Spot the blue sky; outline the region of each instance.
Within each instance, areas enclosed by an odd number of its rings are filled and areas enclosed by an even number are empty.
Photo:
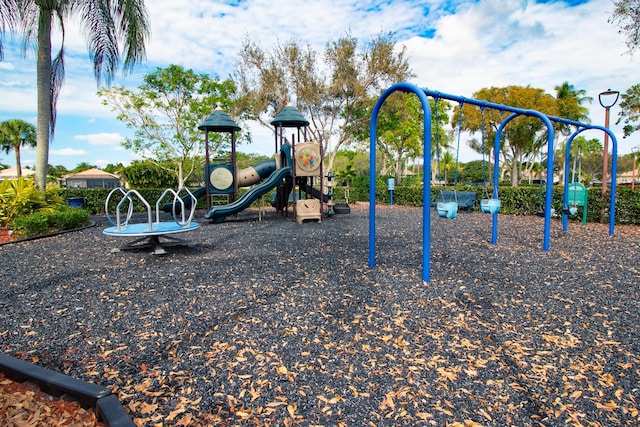
[[[349,32],[363,42],[382,32],[394,32],[399,47],[406,47],[412,69],[417,76],[412,82],[420,86],[456,95],[467,96],[486,86],[529,85],[554,93],[554,87],[566,80],[595,99],[591,107],[591,121],[595,124],[604,124],[604,111],[597,101],[598,93],[609,88],[624,91],[638,82],[638,59],[625,54],[624,38],[607,21],[613,8],[610,0],[525,1],[509,0],[429,0],[425,1],[283,0],[276,3],[266,0],[200,1],[186,0],[147,0],[152,34],[145,63],[128,76],[118,75],[113,83],[133,88],[139,85],[144,74],[172,63],[226,79],[231,73],[243,40],[248,37],[268,50],[278,41],[288,41],[293,37],[310,45],[320,52],[327,42]],[[56,135],[51,145],[49,163],[72,168],[82,161],[103,167],[109,163],[128,163],[136,158],[135,154],[120,148],[120,141],[131,133],[99,99],[85,42],[76,25],[71,21],[66,27],[66,81],[58,103]],[[16,118],[36,123],[35,58],[32,51],[22,56],[19,38],[7,34],[4,39],[5,57],[0,64],[0,121]],[[255,142],[238,150],[270,155],[273,146],[270,130],[257,127],[250,128]],[[612,125],[619,140],[619,153],[627,153],[640,144],[640,135],[622,140],[621,128]],[[35,152],[26,148],[22,153],[23,166],[35,164]],[[480,157],[467,148],[462,148],[461,162]],[[14,166],[14,153],[1,153],[0,162]],[[615,105],[611,111],[613,125],[619,110]]]

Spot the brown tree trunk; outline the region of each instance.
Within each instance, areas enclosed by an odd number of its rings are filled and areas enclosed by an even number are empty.
[[[41,8],[38,27],[37,70],[37,139],[36,152],[35,179],[37,187],[42,190],[46,190],[50,134],[50,126],[52,114],[51,74],[52,72],[51,49],[51,35],[52,11]]]

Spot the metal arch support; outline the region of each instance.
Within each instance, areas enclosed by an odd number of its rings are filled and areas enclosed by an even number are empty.
[[[430,181],[431,171],[431,108],[425,91],[410,83],[399,83],[389,87],[380,97],[373,108],[370,124],[370,162],[369,195],[369,267],[375,266],[376,225],[375,220],[376,198],[376,152],[377,130],[377,118],[381,107],[388,96],[397,91],[412,92],[417,95],[421,102],[424,114],[424,128],[423,132],[424,144],[423,164],[424,169],[423,184],[423,232],[422,279],[424,283],[430,282],[430,231],[431,213],[430,209],[431,201]]]
[[[548,137],[547,148],[546,181],[543,235],[543,250],[548,252],[550,245],[550,235],[551,213],[553,194],[553,155],[548,154],[554,152],[554,129],[550,119],[545,115],[537,111],[512,108],[512,110],[516,110],[503,121],[496,132],[494,153],[495,153],[494,165],[499,165],[499,153],[500,141],[502,133],[507,124],[516,117],[521,115],[535,117],[539,118],[547,127],[547,133]],[[497,244],[497,232],[498,214],[494,212],[492,224],[492,243]],[[499,181],[498,168],[494,166],[494,193],[498,187]]]

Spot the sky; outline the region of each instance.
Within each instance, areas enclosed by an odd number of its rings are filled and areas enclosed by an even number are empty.
[[[292,38],[310,45],[320,53],[326,44],[348,33],[364,43],[381,33],[392,33],[398,49],[405,48],[409,63],[416,77],[409,81],[421,87],[467,98],[484,87],[518,85],[540,88],[555,96],[554,88],[566,81],[593,98],[590,108],[591,124],[604,125],[605,109],[598,103],[598,94],[610,88],[623,92],[638,82],[639,57],[628,55],[624,37],[608,20],[614,7],[610,0],[527,1],[523,0],[295,0],[268,1],[264,0],[147,0],[151,33],[145,62],[128,75],[118,73],[113,83],[133,89],[142,83],[142,76],[159,68],[175,64],[224,79],[231,76],[244,40],[251,39],[267,50]],[[124,150],[119,143],[132,133],[100,99],[85,41],[77,22],[71,21],[66,24],[65,50],[66,60],[66,80],[58,102],[56,133],[50,147],[49,163],[72,169],[82,162],[103,167],[110,163],[128,164],[138,158],[133,152]],[[0,63],[0,121],[18,118],[36,124],[36,76],[34,51],[22,54],[19,35],[4,34],[5,57]],[[243,152],[273,155],[273,140],[270,129],[250,126],[254,143],[237,148]],[[623,139],[621,126],[616,125],[620,105],[611,107],[610,127],[618,140],[618,154],[630,153],[632,148],[640,146],[640,134]],[[472,135],[463,135],[459,159],[463,162],[481,158],[464,144]],[[21,153],[22,166],[35,166],[35,149],[24,149]],[[0,153],[0,163],[15,166],[14,153]],[[602,138],[601,134],[586,133],[587,138]],[[53,40],[56,51],[60,38],[58,34]]]

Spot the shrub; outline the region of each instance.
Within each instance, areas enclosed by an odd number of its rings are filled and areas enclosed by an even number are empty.
[[[46,194],[37,188],[33,179],[21,177],[14,180],[8,180],[0,181],[0,227],[5,227],[12,221],[18,217],[31,214],[35,212],[48,212],[51,208],[47,206],[47,198]],[[55,195],[50,196],[55,199]]]
[[[50,233],[56,231],[72,229],[88,225],[90,222],[90,213],[84,210],[63,205],[60,205],[46,212],[37,212],[27,215],[15,218],[11,223],[15,235],[21,238],[23,238]]]
[[[518,187],[512,187],[508,185],[501,185],[498,192],[501,203],[500,213],[510,215],[534,215],[542,212],[544,204],[545,190],[538,185],[522,185]],[[619,185],[616,195],[616,211],[615,223],[620,224],[640,224],[640,192]],[[589,192],[587,218],[588,222],[598,222],[609,219],[609,193],[602,195],[599,187],[588,188]],[[413,206],[422,206],[422,185],[415,185],[409,186],[401,185],[394,188],[394,204]],[[358,180],[354,180],[354,185],[350,188],[351,201],[368,200],[368,177]],[[376,177],[376,199],[378,203],[389,204],[389,192],[384,178]],[[478,200],[491,197],[493,191],[492,187],[485,188],[481,186],[457,185],[457,191],[476,191]],[[560,214],[562,208],[563,186],[557,184],[553,189],[552,207]],[[440,190],[453,190],[452,186],[431,185],[431,202],[437,202]],[[479,202],[471,210],[480,211]],[[579,221],[581,217],[573,216],[569,219]]]

